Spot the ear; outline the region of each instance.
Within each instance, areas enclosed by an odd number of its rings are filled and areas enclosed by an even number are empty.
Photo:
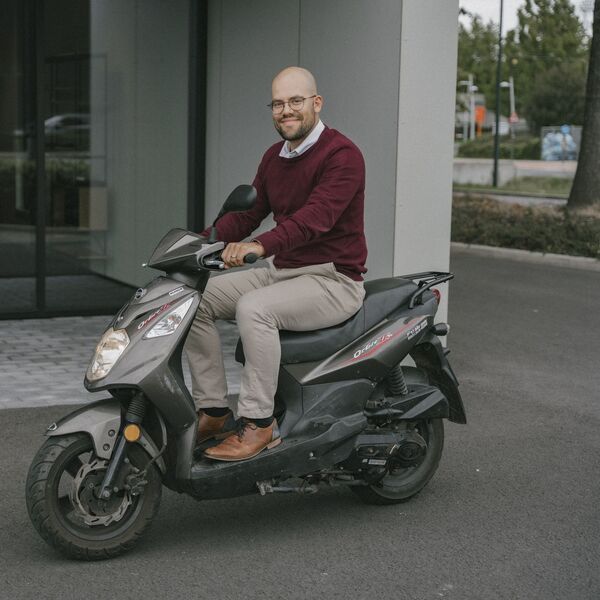
[[[313,103],[315,113],[320,113],[322,109],[324,101],[323,100],[322,96],[318,95],[313,99],[314,105]]]

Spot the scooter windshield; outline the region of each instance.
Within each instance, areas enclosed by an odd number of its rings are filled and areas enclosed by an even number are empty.
[[[148,262],[148,266],[154,268],[161,268],[178,263],[184,260],[195,253],[207,241],[203,237],[199,235],[180,228],[174,228],[167,233],[161,240],[154,251]]]

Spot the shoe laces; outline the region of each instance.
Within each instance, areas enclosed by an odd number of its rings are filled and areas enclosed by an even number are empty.
[[[236,423],[235,429],[235,433],[237,437],[241,440],[245,433],[247,428],[255,430],[259,427],[254,423],[245,419],[246,418],[240,418]]]

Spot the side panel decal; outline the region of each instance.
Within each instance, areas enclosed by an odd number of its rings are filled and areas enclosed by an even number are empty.
[[[396,331],[388,331],[382,334],[370,341],[361,348],[354,352],[353,356],[342,364],[350,364],[360,359],[363,359],[377,352],[391,340],[405,333],[409,340],[417,334],[427,327],[427,319],[420,316],[409,321]]]

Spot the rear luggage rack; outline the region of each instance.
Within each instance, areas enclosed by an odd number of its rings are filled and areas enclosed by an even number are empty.
[[[419,300],[420,300],[424,292],[434,286],[450,280],[454,278],[454,273],[446,272],[428,271],[430,272],[424,272],[405,275],[400,276],[400,278],[410,280],[419,280],[417,284],[418,288],[411,297],[409,303],[409,308],[412,309],[416,304],[420,304]]]

